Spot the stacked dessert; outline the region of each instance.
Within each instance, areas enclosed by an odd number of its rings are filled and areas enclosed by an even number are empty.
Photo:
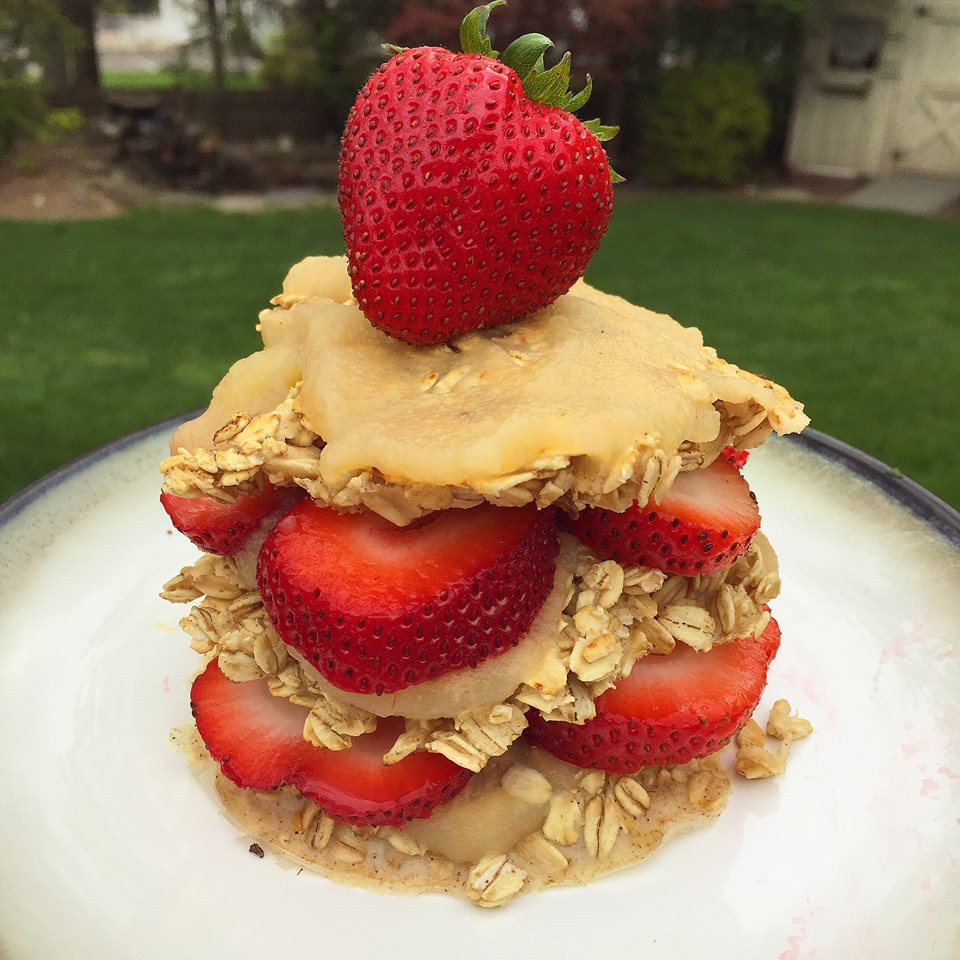
[[[713,756],[749,721],[781,637],[767,605],[780,588],[775,555],[760,531],[758,506],[741,471],[749,447],[807,424],[801,408],[782,387],[723,362],[695,330],[596,290],[579,279],[603,236],[612,206],[611,172],[600,141],[616,131],[573,117],[590,92],[568,93],[569,60],[544,68],[545,37],[523,36],[497,57],[484,30],[493,3],[470,12],[461,31],[464,54],[433,48],[398,51],[366,84],[352,110],[343,139],[339,197],[348,257],[308,258],[293,268],[258,325],[265,347],[230,368],[203,415],[176,431],[161,498],[173,523],[205,552],[163,589],[170,601],[196,603],[181,623],[205,661],[192,686],[195,755],[213,772],[226,811],[256,840],[335,877],[400,889],[460,891],[482,906],[501,905],[522,889],[578,881],[641,859],[672,833],[718,816],[730,784]],[[761,773],[765,749],[753,742],[753,767]]]

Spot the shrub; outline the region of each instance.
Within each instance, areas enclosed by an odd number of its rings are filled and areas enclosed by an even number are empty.
[[[41,85],[36,81],[24,76],[11,78],[0,76],[0,159],[13,153],[17,168],[27,172],[36,166],[36,157],[29,147],[37,143],[42,144],[55,142],[63,133],[79,129],[84,123],[83,113],[77,108],[48,109]]]
[[[644,153],[641,164],[644,175],[657,184],[689,183],[722,186],[730,184],[747,175],[751,163],[760,155],[770,130],[770,108],[761,91],[755,72],[743,63],[727,62],[672,69],[663,77],[658,94],[642,111]]]
[[[69,44],[75,41],[75,32],[60,12],[55,0],[0,0],[0,161],[8,154],[21,151],[15,158],[17,164],[31,165],[29,156],[23,153],[23,146],[36,142],[50,142],[62,133],[82,125],[83,115],[76,109],[49,111],[46,105],[39,66],[52,44]]]
[[[35,139],[44,128],[48,112],[46,106],[41,86],[35,81],[24,76],[14,77],[0,77],[0,157],[12,152],[15,147],[22,142]]]

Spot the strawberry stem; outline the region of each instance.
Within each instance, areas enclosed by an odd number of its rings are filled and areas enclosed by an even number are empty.
[[[548,69],[544,63],[544,53],[555,44],[547,37],[538,33],[525,34],[511,42],[501,54],[494,50],[485,29],[492,9],[506,4],[506,0],[494,0],[470,11],[463,20],[460,29],[461,50],[465,53],[478,54],[499,60],[517,73],[523,86],[524,92],[529,99],[573,113],[585,106],[592,92],[592,78],[587,74],[585,87],[575,94],[569,90],[571,63],[570,52],[565,53],[557,64]],[[618,133],[619,127],[602,125],[597,118],[583,124],[600,141],[610,140]],[[623,183],[623,178],[610,168],[612,183]]]

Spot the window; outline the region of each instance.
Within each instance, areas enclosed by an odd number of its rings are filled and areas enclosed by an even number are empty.
[[[122,12],[124,12],[135,15],[148,16],[155,16],[159,14],[159,0],[125,0],[121,7]]]
[[[829,51],[829,67],[834,69],[859,71],[876,69],[879,65],[884,39],[884,22],[878,18],[841,17],[834,20],[832,30]]]

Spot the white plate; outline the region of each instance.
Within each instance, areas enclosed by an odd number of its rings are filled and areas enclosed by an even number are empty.
[[[174,627],[180,612],[156,597],[161,583],[196,554],[189,542],[171,533],[158,501],[158,473],[169,424],[115,445],[48,479],[8,506],[0,520],[0,812],[0,954],[12,960],[274,956],[425,958],[452,952],[457,958],[633,956],[816,960],[958,958],[960,949],[960,551],[864,479],[797,445],[774,441],[753,456],[747,470],[763,510],[765,530],[780,554],[784,587],[775,609],[784,637],[760,713],[783,695],[815,723],[815,736],[795,746],[784,779],[736,783],[730,807],[717,824],[669,843],[645,864],[588,886],[552,890],[489,913],[441,896],[407,898],[361,892],[253,855],[166,743],[168,730],[189,718],[187,682],[196,659]],[[946,530],[960,531],[956,515],[921,492],[913,500]]]

